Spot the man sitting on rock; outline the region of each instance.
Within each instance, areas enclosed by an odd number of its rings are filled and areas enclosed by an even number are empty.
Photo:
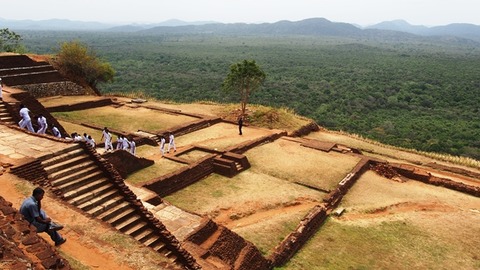
[[[63,238],[57,231],[63,228],[63,226],[55,223],[51,220],[41,208],[41,200],[43,199],[45,191],[42,188],[38,187],[33,190],[32,196],[25,199],[22,204],[20,208],[20,212],[25,218],[29,223],[35,226],[38,232],[46,232],[55,243],[55,246],[58,246],[66,242],[66,238]]]

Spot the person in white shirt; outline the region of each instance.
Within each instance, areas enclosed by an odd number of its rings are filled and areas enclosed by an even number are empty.
[[[21,104],[20,107],[20,112],[19,110],[20,117],[23,119],[19,122],[19,126],[22,128],[28,127],[26,128],[31,132],[35,132],[32,125],[30,116],[29,114],[30,110],[27,108],[26,108],[24,104]]]
[[[105,145],[105,151],[113,150],[112,140],[112,136],[107,127],[105,127],[102,132],[102,136],[101,141],[103,138]]]
[[[133,138],[130,138],[130,153],[135,156],[136,154],[136,144]]]
[[[59,138],[63,137],[61,135],[61,133],[58,128],[54,125],[52,125],[52,132],[54,136]]]
[[[163,158],[164,154],[164,149],[165,141],[165,137],[162,135],[160,139],[160,148],[162,156]]]
[[[128,138],[127,138],[124,136],[122,136],[122,149],[124,150],[128,150],[129,146],[130,146],[130,142],[129,142]]]
[[[175,144],[174,137],[173,133],[170,133],[169,138],[169,143],[167,151],[168,154],[173,146],[174,152],[176,152],[176,148]]]
[[[37,131],[38,134],[45,134],[48,127],[47,121],[45,117],[41,114],[38,117],[37,122],[39,126],[39,129]]]
[[[87,139],[86,144],[92,147],[93,148],[97,147],[96,146],[95,141],[91,136],[92,135],[88,135]]]
[[[116,150],[118,150],[122,149],[123,145],[123,140],[122,135],[118,135],[116,147]]]

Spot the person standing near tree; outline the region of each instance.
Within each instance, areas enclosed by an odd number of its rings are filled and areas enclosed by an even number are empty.
[[[35,132],[32,125],[30,115],[29,116],[30,110],[27,108],[26,108],[24,104],[20,104],[20,110],[19,112],[20,116],[22,119],[19,123],[20,128],[23,128],[27,127],[27,129],[31,132]]]
[[[45,191],[42,188],[38,187],[32,191],[32,196],[25,199],[22,204],[19,211],[30,224],[35,226],[38,232],[46,232],[54,242],[56,247],[66,242],[66,238],[63,238],[57,231],[63,228],[63,226],[52,221],[41,208],[41,202],[44,196]]]
[[[238,125],[239,131],[239,135],[242,135],[243,119],[243,117],[241,114],[238,119]]]

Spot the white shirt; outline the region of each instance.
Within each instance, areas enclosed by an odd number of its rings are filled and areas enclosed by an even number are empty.
[[[30,112],[28,108],[24,107],[25,108],[20,109],[19,114],[20,112],[20,115],[24,121],[31,121],[31,119],[29,115],[29,111]]]
[[[41,117],[39,117],[37,121],[38,123],[41,127],[45,127],[47,125],[47,121],[45,117],[43,116]]]

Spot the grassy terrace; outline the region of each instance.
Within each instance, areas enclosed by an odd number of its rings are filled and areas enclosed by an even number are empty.
[[[238,129],[237,125],[225,123],[218,123],[206,129],[202,129],[188,134],[182,135],[180,138],[182,144],[186,145],[190,144],[204,147],[221,151],[225,150],[230,147],[237,145],[249,140],[253,140],[273,133],[269,130],[250,127],[243,127],[242,130],[245,135],[239,136],[238,133]]]
[[[298,181],[325,190],[333,189],[355,166],[359,162],[359,158],[348,156],[334,152],[328,153],[313,149],[303,147],[298,143],[285,140],[279,140],[272,143],[266,144],[248,151],[246,154],[252,166],[251,170],[261,173],[270,175],[287,181],[294,182]]]
[[[478,238],[480,227],[467,224],[478,224],[479,215],[468,211],[478,205],[478,198],[467,196],[457,192],[412,181],[401,183],[387,180],[371,172],[367,172],[357,182],[343,200],[341,206],[346,208],[345,214],[340,218],[329,218],[317,233],[283,269],[295,270],[306,269],[476,269],[480,268]]]
[[[195,120],[195,118],[181,115],[175,115],[144,108],[132,108],[124,106],[116,109],[109,106],[78,111],[66,112],[58,112],[51,114],[56,118],[64,121],[78,124],[83,123],[87,123],[99,126],[101,127],[106,126],[113,130],[119,130],[132,133],[139,130],[150,131],[155,131],[168,129],[177,125]]]

